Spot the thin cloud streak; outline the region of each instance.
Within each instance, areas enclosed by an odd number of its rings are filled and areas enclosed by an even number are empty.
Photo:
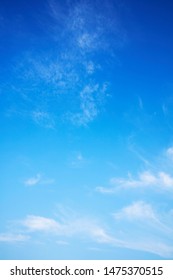
[[[31,215],[32,216],[27,216],[26,219],[21,222],[22,225],[30,232],[35,232],[39,231],[42,232],[46,232],[49,234],[68,237],[76,235],[84,236],[88,236],[92,238],[98,242],[105,243],[109,243],[110,239],[109,235],[106,234],[105,230],[96,224],[91,220],[85,219],[86,218],[78,219],[74,219],[70,221],[59,222],[53,219],[43,217],[39,216],[35,216]]]
[[[107,227],[99,222],[92,218],[84,217],[75,214],[74,211],[70,212],[64,212],[64,208],[61,209],[58,219],[35,215],[29,215],[22,220],[15,222],[16,226],[15,231],[20,232],[17,234],[0,234],[0,242],[20,242],[30,240],[30,242],[36,242],[38,237],[37,233],[39,233],[39,238],[44,237],[44,240],[51,238],[55,244],[62,245],[69,245],[72,237],[76,237],[80,240],[89,240],[101,246],[106,244],[112,247],[116,247],[149,252],[165,258],[169,258],[173,256],[173,248],[170,244],[172,239],[173,230],[161,221],[151,205],[143,201],[137,201],[111,214],[113,220],[111,226]],[[141,226],[145,226],[147,230],[144,235],[142,231],[136,230]],[[124,223],[118,223],[121,221],[126,221],[126,227],[124,227]],[[137,239],[137,236],[140,231],[140,234]],[[171,210],[170,213],[170,218],[171,217]],[[160,235],[161,232],[164,235]]]
[[[141,249],[152,252],[158,254],[162,256],[167,256],[171,257],[173,254],[172,238],[173,234],[173,228],[168,223],[168,221],[164,221],[164,218],[160,218],[158,213],[153,209],[152,205],[143,201],[135,201],[135,202],[127,206],[112,214],[113,218],[118,222],[119,221],[126,222],[126,228],[124,228],[124,240],[128,240],[130,243],[134,243],[133,239],[137,238],[136,239],[136,248],[141,246]],[[171,220],[171,216],[169,213],[164,213],[170,218]],[[143,232],[143,228],[146,228],[145,232]],[[140,236],[138,235],[140,231]],[[135,243],[134,246],[135,249]]]
[[[173,147],[172,146],[170,147],[166,150],[166,156],[169,158],[167,159],[173,160]]]
[[[96,188],[97,191],[103,193],[114,193],[118,190],[123,189],[128,189],[133,188],[131,189],[144,188],[151,189],[151,188],[156,191],[160,189],[164,190],[165,191],[173,191],[173,177],[169,174],[165,172],[161,171],[157,173],[154,173],[150,171],[145,171],[141,173],[140,172],[137,178],[115,178],[117,177],[113,178],[110,179],[110,184],[114,186],[112,187],[103,187],[101,186]]]
[[[27,232],[33,233],[36,232],[41,232],[49,234],[47,235],[62,236],[68,240],[69,237],[76,236],[83,238],[83,237],[91,239],[96,242],[102,244],[108,244],[112,246],[145,251],[159,255],[163,257],[168,257],[172,256],[173,252],[173,247],[169,246],[162,241],[159,243],[157,243],[157,240],[152,240],[151,238],[146,241],[142,236],[135,241],[131,239],[126,236],[122,239],[123,238],[115,238],[113,234],[108,234],[104,228],[98,225],[91,220],[81,219],[76,219],[68,221],[61,223],[56,221],[56,220],[43,217],[39,216],[29,216],[24,220],[22,222],[23,226],[26,227]],[[146,208],[145,218],[151,218],[148,213]],[[132,209],[128,211],[131,211],[134,215]]]
[[[8,243],[19,242],[23,242],[28,240],[29,239],[31,238],[27,235],[20,234],[4,233],[0,233],[0,242],[8,242],[6,243],[10,242]]]
[[[40,174],[38,173],[35,177],[27,178],[29,179],[25,180],[24,184],[27,186],[43,185],[47,185],[52,184],[54,183],[54,179],[45,178]]]
[[[33,186],[37,184],[41,181],[41,176],[42,175],[38,174],[34,177],[32,177],[28,179],[24,182],[25,184],[25,185],[29,186]]]

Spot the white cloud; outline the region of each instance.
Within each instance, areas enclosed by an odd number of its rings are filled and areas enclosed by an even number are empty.
[[[163,257],[168,257],[172,256],[173,252],[173,248],[162,241],[156,238],[155,240],[148,236],[148,237],[141,233],[141,235],[136,238],[135,229],[134,230],[134,234],[130,238],[128,232],[122,236],[119,233],[116,238],[114,234],[109,234],[105,228],[99,225],[94,220],[83,217],[75,217],[74,218],[72,214],[70,217],[65,216],[61,217],[61,222],[49,218],[38,216],[29,216],[21,222],[28,232],[41,232],[49,234],[56,236],[62,236],[64,241],[56,241],[57,244],[64,245],[68,245],[68,237],[72,237],[76,236],[79,238],[89,238],[96,242],[100,244],[108,244],[112,246],[145,251],[159,255]],[[137,202],[129,206],[114,214],[114,219],[128,219],[139,220],[145,223],[147,219],[154,223],[158,223],[157,222],[156,216],[151,206],[143,202]]]
[[[55,127],[55,122],[53,118],[48,112],[40,111],[36,110],[38,111],[33,111],[31,114],[31,116],[35,123],[39,125],[40,126],[51,129],[54,129]]]
[[[30,233],[33,240],[35,237],[34,233],[38,232],[44,234],[44,238],[48,237],[48,238],[52,237],[56,244],[61,245],[69,245],[69,238],[76,237],[82,240],[88,239],[99,244],[108,244],[114,247],[128,248],[128,249],[144,251],[156,254],[165,257],[173,257],[173,248],[170,244],[171,241],[172,231],[167,229],[159,220],[152,206],[142,201],[139,201],[121,209],[120,211],[113,214],[114,220],[109,231],[99,223],[93,219],[74,215],[74,212],[70,213],[60,213],[59,220],[42,216],[30,215],[19,223],[22,227],[22,232]],[[146,226],[146,230],[145,232],[137,230],[135,226],[130,228],[128,225],[121,229],[122,224],[120,222],[120,230],[118,230],[117,225],[114,229],[114,223],[122,219],[122,220],[126,219],[126,223],[129,221],[136,222],[136,225],[140,224]],[[0,241],[22,241],[26,239],[26,235],[0,235]],[[166,235],[166,239],[160,238],[160,234],[163,230]],[[145,222],[150,221],[150,224]]]
[[[29,186],[33,186],[37,184],[41,181],[41,176],[42,175],[38,174],[34,177],[32,177],[28,179],[24,182],[25,184],[25,185]]]
[[[80,48],[83,48],[87,49],[92,48],[94,42],[92,41],[94,41],[94,37],[87,33],[82,34],[80,37],[79,37],[77,41]]]
[[[113,216],[117,224],[117,221],[120,228],[123,233],[122,241],[124,242],[124,247],[134,249],[145,251],[159,255],[163,257],[169,257],[173,256],[173,248],[172,244],[173,228],[169,224],[168,220],[165,221],[165,215],[159,217],[159,214],[154,210],[152,205],[147,203],[143,201],[137,201],[129,205],[114,213]],[[170,213],[165,214],[170,217]]]
[[[47,218],[39,216],[30,215],[30,216],[25,217],[27,218],[20,222],[29,232],[38,232],[36,231],[44,232],[50,234],[66,237],[75,236],[83,237],[87,237],[91,238],[97,242],[102,243],[111,243],[112,241],[112,237],[110,237],[102,227],[98,225],[93,220],[84,218],[66,218],[62,217],[63,221],[64,222],[59,222],[54,219]]]
[[[62,240],[58,240],[57,239],[56,244],[64,246],[66,246],[70,244],[66,241]]]
[[[164,172],[159,172],[158,176],[159,176],[158,180],[160,185],[164,187],[168,187],[168,189],[173,189],[173,177],[168,174]]]
[[[102,101],[104,100],[107,94],[107,83],[105,83],[101,86],[97,83],[92,85],[90,84],[86,85],[82,90],[80,93],[80,111],[77,113],[72,113],[68,114],[68,117],[73,124],[81,126],[85,126],[96,118],[100,112],[101,108]]]
[[[173,160],[173,147],[170,147],[166,150],[166,154],[169,159]]]
[[[38,173],[35,177],[28,178],[24,183],[26,186],[34,186],[39,184],[43,185],[47,185],[52,184],[54,183],[54,179],[45,178]]]
[[[163,113],[166,117],[168,115],[168,111],[169,111],[166,105],[164,104],[163,103],[162,108]]]
[[[83,52],[90,52],[94,53],[95,51],[104,50],[110,51],[110,49],[116,48],[124,45],[125,41],[125,33],[121,26],[117,16],[116,15],[116,9],[114,5],[107,1],[102,1],[101,10],[100,6],[94,3],[90,3],[87,1],[79,1],[72,5],[69,5],[69,16],[66,17],[66,23],[67,29],[71,34],[74,46]],[[114,16],[110,17],[112,10],[115,10]],[[109,36],[109,40],[107,39]]]
[[[2,233],[0,235],[0,242],[22,242],[28,240],[30,237],[26,235],[20,234],[3,233]]]
[[[143,110],[143,102],[141,98],[142,97],[138,97],[139,105],[139,109],[142,110]]]
[[[81,107],[83,122],[86,123],[93,119],[97,116],[98,112],[97,104],[96,103],[94,94],[98,91],[98,84],[96,84],[93,86],[88,85],[81,91],[80,95],[81,103]]]
[[[80,51],[84,52],[84,53],[98,50],[104,42],[103,41],[103,34],[106,30],[105,26],[103,26],[103,22],[99,21],[96,13],[94,13],[93,6],[94,5],[90,5],[85,2],[76,4],[71,7],[70,12],[70,16],[68,17],[67,26],[69,33],[70,31],[72,36],[74,46]]]
[[[32,52],[24,54],[20,62],[18,62],[14,73],[17,83],[10,88],[21,98],[12,113],[20,112],[23,117],[31,118],[33,122],[42,127],[51,129],[55,129],[59,122],[65,119],[69,121],[75,125],[84,126],[95,120],[102,110],[103,102],[107,97],[106,81],[101,84],[97,69],[103,69],[103,62],[98,65],[97,52],[104,51],[110,57],[113,41],[117,46],[119,41],[123,41],[124,35],[120,36],[122,30],[117,28],[118,19],[113,17],[109,20],[109,14],[110,8],[106,1],[102,4],[105,9],[101,9],[96,5],[87,1],[78,1],[74,3],[67,1],[62,5],[57,1],[49,0],[49,10],[47,15],[51,17],[50,31],[51,42],[56,41],[52,46],[51,51],[42,53]],[[115,38],[110,44],[108,38]],[[115,9],[115,6],[111,8]]]
[[[104,194],[111,194],[115,192],[116,191],[115,188],[105,187],[101,186],[97,186],[99,187],[96,187],[96,191],[97,191]]]
[[[110,180],[111,184],[116,185],[122,186],[125,187],[137,187],[144,186],[155,185],[157,183],[157,179],[155,175],[148,171],[146,171],[139,174],[139,178],[137,179],[127,178],[129,179],[117,178],[113,178]]]
[[[91,75],[92,74],[94,73],[96,67],[95,66],[93,62],[91,61],[90,61],[86,63],[86,69],[87,73]]]
[[[155,214],[151,205],[146,203],[142,201],[136,201],[138,202],[134,202],[133,204],[126,207],[120,210],[122,211],[118,212],[117,212],[113,214],[114,218],[119,219],[127,219],[132,220],[134,219],[147,220],[145,219],[149,220],[156,221],[157,219]]]
[[[45,231],[52,232],[61,233],[63,228],[62,227],[59,223],[52,219],[47,218],[39,216],[30,215],[26,217],[26,219],[21,223],[30,231]]]
[[[70,167],[75,168],[82,168],[87,162],[86,158],[83,156],[81,152],[74,152],[69,160],[69,163]]]
[[[126,237],[123,243],[122,241],[122,247],[131,249],[143,251],[155,254],[160,256],[164,258],[172,258],[173,254],[173,246],[165,243],[156,239],[142,238],[139,236],[135,236],[135,238],[131,240],[129,240],[127,236],[127,239]],[[144,240],[141,240],[142,239]]]
[[[129,178],[119,178],[115,177],[110,179],[110,185],[114,187],[97,187],[96,190],[102,193],[113,193],[117,191],[117,189],[126,188],[153,188],[153,187],[157,190],[159,187],[163,190],[173,190],[173,177],[169,174],[162,171],[155,174],[150,171],[146,171],[138,174],[140,175],[135,179],[130,176]]]
[[[93,228],[91,232],[93,236],[94,237],[95,237],[98,242],[101,243],[106,243],[110,244],[114,242],[114,238],[112,237],[108,234],[106,232],[104,229],[97,227],[95,228]]]
[[[148,185],[156,184],[157,183],[157,179],[155,175],[148,171],[146,171],[142,173],[139,175],[139,184],[141,181],[141,184]]]

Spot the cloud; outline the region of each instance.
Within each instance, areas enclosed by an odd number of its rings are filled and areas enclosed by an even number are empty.
[[[112,178],[110,181],[112,185],[119,185],[125,187],[135,187],[144,186],[155,185],[157,181],[157,178],[151,172],[147,171],[146,171],[139,174],[139,178],[137,179],[130,178],[126,179],[120,178]]]
[[[169,174],[165,172],[161,171],[157,173],[154,173],[150,171],[145,171],[141,173],[140,172],[137,178],[131,178],[131,176],[128,178],[111,178],[110,183],[114,187],[107,187],[107,188],[100,186],[102,187],[97,187],[96,190],[102,193],[113,193],[117,191],[117,189],[126,188],[128,189],[133,188],[154,188],[156,191],[159,188],[166,191],[173,191],[173,177]]]
[[[164,103],[162,106],[162,110],[165,117],[169,115],[168,114],[169,111],[166,105]]]
[[[69,120],[74,124],[80,126],[85,126],[96,118],[100,112],[101,108],[101,105],[107,94],[107,83],[104,83],[101,87],[101,85],[97,83],[98,84],[92,84],[94,85],[89,84],[84,87],[80,93],[79,98],[80,96],[80,111],[76,113],[69,113],[66,115]]]
[[[99,186],[97,188],[96,186],[96,191],[97,191],[103,194],[111,194],[115,192],[116,192],[115,188],[112,188]]]
[[[70,167],[75,168],[82,168],[87,162],[86,158],[83,156],[81,152],[74,152],[69,160],[69,163]]]
[[[128,148],[130,152],[131,152],[142,162],[149,168],[153,168],[153,167],[152,163],[148,160],[144,154],[145,154],[144,151],[136,147],[136,146],[133,140],[133,135],[130,135],[128,138]]]
[[[107,61],[117,49],[117,46],[123,45],[124,39],[124,32],[116,13],[116,5],[103,1],[101,7],[99,2],[77,1],[64,1],[62,4],[57,1],[49,0],[48,5],[47,17],[42,24],[47,23],[46,30],[51,31],[49,32],[42,30],[48,43],[50,42],[50,49],[45,49],[38,43],[37,49],[23,53],[20,57],[16,59],[16,66],[11,70],[11,74],[14,84],[11,85],[11,92],[15,93],[11,99],[11,103],[9,111],[11,115],[15,114],[21,117],[31,119],[35,124],[48,129],[55,129],[60,122],[66,121],[74,125],[81,126],[86,126],[93,121],[100,115],[102,111],[108,96],[107,91],[107,80],[103,78],[103,71],[107,72],[109,68],[106,61],[104,64],[103,57]],[[98,63],[98,54],[103,53],[102,60]]]
[[[57,239],[56,244],[64,246],[66,246],[70,244],[66,241],[62,240],[58,240]]]
[[[69,6],[69,15],[66,19],[66,27],[71,36],[73,45],[78,48],[82,53],[87,53],[104,50],[108,50],[119,47],[125,44],[126,40],[125,32],[122,27],[119,19],[117,15],[115,5],[112,5],[110,1],[102,1],[102,5],[100,7],[100,2],[96,1],[92,3],[87,1],[79,1],[70,5]],[[56,9],[55,5],[53,9]],[[112,15],[112,10],[114,12]]]
[[[103,228],[99,226],[93,221],[89,219],[83,218],[74,218],[70,220],[69,218],[64,220],[64,216],[63,218],[63,222],[59,222],[54,219],[52,219],[40,216],[29,215],[20,223],[30,232],[37,232],[37,231],[55,235],[66,237],[75,236],[75,235],[80,236],[87,236],[92,238],[98,242],[104,243],[108,243],[111,241],[111,237],[107,234]]]
[[[166,151],[166,155],[169,159],[173,160],[173,147],[169,147]]]
[[[83,34],[78,38],[77,43],[80,48],[85,49],[90,49],[94,48],[95,44],[96,35],[91,35],[93,36],[89,35],[91,34],[85,33]]]
[[[91,75],[95,72],[96,68],[95,64],[91,61],[86,62],[86,63],[85,67],[86,65],[86,70],[89,75]]]
[[[27,241],[30,237],[28,235],[18,234],[4,233],[0,233],[0,242],[20,242]]]
[[[34,186],[40,184],[44,185],[48,185],[54,183],[54,180],[52,179],[42,178],[44,177],[40,175],[42,174],[38,174],[34,177],[29,178],[23,183],[27,186]]]
[[[37,111],[39,110],[31,112],[31,115],[34,122],[40,126],[51,129],[54,129],[55,127],[55,122],[53,116],[49,115],[51,114],[43,111]]]
[[[64,242],[68,242],[68,238],[76,236],[80,238],[87,238],[91,239],[96,242],[101,243],[106,243],[111,244],[114,240],[111,235],[107,233],[106,229],[96,221],[94,219],[83,216],[76,215],[74,212],[68,211],[68,213],[62,209],[58,220],[41,216],[29,215],[23,220],[20,221],[20,223],[23,227],[23,230],[30,233],[39,232],[46,233],[55,237],[57,236],[61,236],[65,238]]]
[[[113,214],[114,218],[117,219],[127,219],[131,220],[138,219],[142,220],[145,219],[155,221],[156,219],[155,213],[154,212],[151,206],[151,205],[148,204],[142,201],[138,201],[136,202],[135,202],[131,205],[124,208],[119,212]]]
[[[169,243],[168,245],[164,242],[159,240],[148,238],[144,238],[141,240],[143,238],[139,238],[139,236],[134,236],[134,237],[131,241],[130,239],[129,241],[127,236],[126,241],[125,239],[123,243],[122,241],[122,247],[130,249],[143,251],[146,252],[152,253],[159,256],[163,258],[172,258],[173,254],[173,245],[172,247]]]
[[[131,204],[113,213],[113,217],[123,233],[123,239],[125,246],[140,250],[146,251],[157,254],[163,257],[171,257],[173,254],[172,238],[173,234],[173,229],[168,220],[171,219],[170,213],[166,213],[162,216],[157,213],[154,209],[152,205],[143,201],[136,201]],[[167,219],[164,217],[167,216]]]
[[[28,179],[24,182],[25,184],[25,185],[29,186],[33,186],[37,184],[41,181],[41,176],[42,175],[38,174],[34,177],[32,177]]]
[[[140,96],[138,98],[139,105],[139,109],[142,110],[143,110],[144,106],[143,107],[143,102]]]
[[[143,201],[136,201],[130,205],[121,209],[121,210],[113,214],[113,217],[117,220],[124,220],[132,222],[137,222],[137,223],[141,222],[143,225],[147,223],[146,230],[147,231],[149,226],[150,231],[153,227],[159,231],[157,232],[161,232],[165,234],[173,234],[173,228],[169,225],[168,221],[171,218],[170,213],[166,213],[166,215],[168,220],[164,222],[164,218],[159,217],[159,214],[153,209],[152,205]]]
[[[151,205],[143,201],[137,201],[110,215],[113,219],[112,223],[107,227],[94,219],[79,215],[77,215],[73,212],[64,212],[64,208],[59,214],[57,219],[34,215],[29,215],[22,220],[18,221],[16,225],[20,226],[19,231],[27,235],[20,234],[10,235],[0,235],[0,241],[21,241],[25,240],[29,233],[31,240],[36,240],[37,236],[36,233],[39,233],[39,238],[43,235],[44,239],[52,237],[51,238],[57,245],[67,245],[71,242],[72,238],[77,238],[82,241],[87,240],[98,244],[102,245],[106,244],[112,247],[117,247],[143,251],[153,253],[165,258],[173,257],[173,246],[171,246],[173,230],[160,221],[157,214]]]
[[[30,231],[42,231],[55,232],[57,233],[62,232],[62,228],[63,228],[59,223],[52,219],[47,218],[39,216],[30,215],[26,217],[26,219],[21,223]]]
[[[100,83],[99,78],[95,79],[95,74],[98,74],[98,69],[100,72],[100,67],[94,63],[93,59],[85,58],[82,56],[73,54],[69,49],[65,52],[60,52],[58,59],[53,57],[43,58],[30,54],[29,58],[24,59],[22,65],[18,70],[18,75],[23,77],[24,81],[17,84],[24,84],[22,89],[16,88],[16,94],[21,96],[20,109],[14,108],[13,113],[20,111],[20,115],[24,117],[30,117],[34,123],[42,127],[55,130],[58,120],[65,120],[75,125],[81,126],[85,126],[96,119],[101,112],[104,103],[108,96],[107,90],[108,86],[107,82]],[[25,87],[27,83],[29,87]],[[91,74],[93,78],[91,81]]]
[[[121,244],[114,242],[110,244],[113,246],[118,246],[135,250],[144,251],[158,255],[164,258],[172,258],[173,254],[173,235],[172,212],[170,209],[165,210],[166,207],[169,207],[169,203],[167,204],[167,195],[171,195],[172,196],[173,187],[172,164],[172,160],[173,150],[171,146],[163,152],[165,153],[157,157],[157,161],[152,164],[143,160],[142,160],[148,168],[134,176],[132,176],[129,172],[127,177],[113,177],[110,179],[107,187],[99,186],[95,190],[104,194],[117,194],[116,198],[121,200],[116,203],[122,203],[123,201],[136,198],[136,200],[118,209],[111,214],[114,220],[115,224],[111,223],[111,236],[114,237],[113,230],[116,234],[116,239],[121,241]],[[143,200],[145,199],[150,200],[149,203]],[[167,194],[163,197],[162,193]],[[154,205],[152,202],[154,198]]]
[[[98,85],[95,85],[93,88],[89,86],[86,86],[82,91],[80,94],[80,109],[81,109],[79,113],[75,113],[70,116],[70,120],[71,120],[73,124],[80,125],[86,125],[95,118],[98,114],[99,113],[96,101],[95,100],[93,94],[97,88]]]
[[[161,186],[166,187],[169,189],[173,189],[173,177],[170,175],[164,172],[159,172],[158,176],[159,176],[158,180]]]

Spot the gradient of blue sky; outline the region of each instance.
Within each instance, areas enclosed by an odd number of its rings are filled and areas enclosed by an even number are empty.
[[[0,125],[1,129],[0,146],[1,162],[0,213],[0,259],[173,259],[173,83],[173,52],[172,47],[173,5],[172,1],[140,0],[127,1],[115,0],[92,1],[82,0],[48,0],[42,1],[0,0],[0,35],[1,39],[0,52],[1,59],[0,74],[0,102],[1,110]]]

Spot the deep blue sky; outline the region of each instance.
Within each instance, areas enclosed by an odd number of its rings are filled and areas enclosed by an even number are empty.
[[[173,121],[173,53],[172,49],[173,3],[169,1],[122,1],[118,0],[90,1],[75,0],[17,1],[0,1],[0,35],[1,39],[0,52],[0,99],[1,112],[0,123],[1,135],[0,140],[1,168],[0,209],[1,216],[0,229],[0,259],[173,259]]]

